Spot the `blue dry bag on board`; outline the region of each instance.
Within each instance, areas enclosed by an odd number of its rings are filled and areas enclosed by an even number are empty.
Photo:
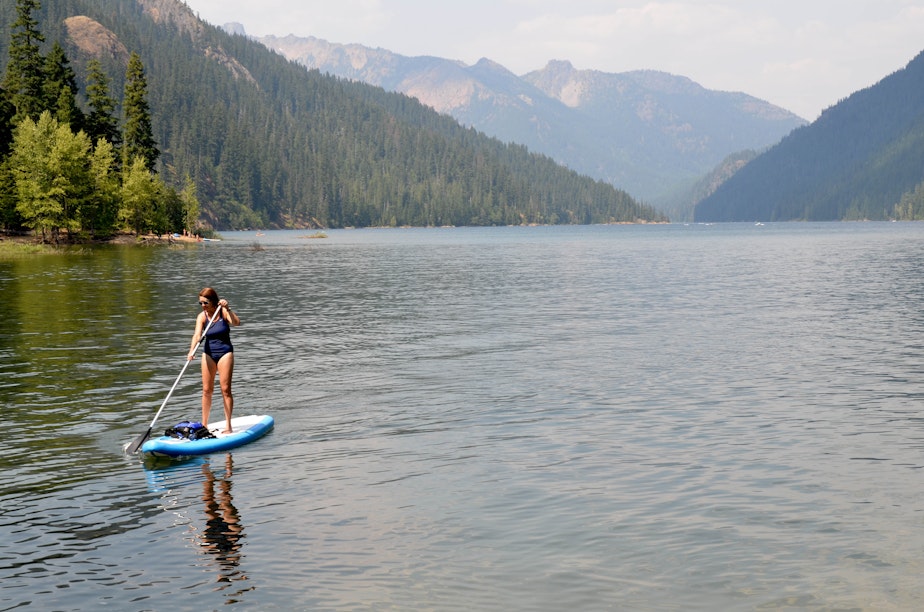
[[[175,438],[195,440],[216,437],[202,423],[196,422],[182,421],[176,425],[166,429],[164,435]]]

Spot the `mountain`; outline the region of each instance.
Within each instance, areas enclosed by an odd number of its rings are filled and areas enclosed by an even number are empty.
[[[761,150],[806,122],[790,112],[745,94],[708,90],[687,78],[656,71],[637,71],[617,74],[575,69],[568,61],[550,61],[545,68],[520,76],[485,58],[473,65],[434,57],[408,57],[355,44],[336,44],[312,37],[302,38],[291,35],[256,38],[268,47],[309,68],[407,94],[469,126],[507,142],[515,142],[553,158],[568,167],[623,188],[634,195],[659,204],[712,169],[731,153],[747,149]],[[240,24],[230,26],[241,32]]]
[[[924,52],[900,69],[869,88],[859,91],[824,111],[813,124],[798,129],[742,168],[712,194],[695,206],[696,221],[755,221],[888,219],[896,216],[896,205],[918,192],[924,183]]]
[[[119,99],[123,90],[127,55],[137,51],[144,65],[154,135],[161,152],[157,170],[167,183],[180,188],[188,175],[194,182],[206,221],[214,228],[403,225],[464,225],[657,221],[663,216],[615,187],[562,167],[546,156],[479,134],[407,96],[305,69],[243,35],[233,35],[199,20],[182,0],[56,0],[42,3],[35,15],[48,46],[60,40],[67,52],[81,90],[85,89],[87,62],[98,58],[111,81],[111,92]],[[13,1],[0,3],[0,70],[5,70],[12,24],[17,19]]]

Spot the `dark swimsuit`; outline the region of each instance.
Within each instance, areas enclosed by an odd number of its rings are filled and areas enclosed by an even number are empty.
[[[213,323],[207,331],[203,351],[205,354],[210,356],[216,363],[226,354],[233,352],[233,348],[230,336],[230,327],[223,317]]]

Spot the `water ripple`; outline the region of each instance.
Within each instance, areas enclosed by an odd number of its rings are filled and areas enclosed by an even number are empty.
[[[785,226],[534,228],[330,232],[329,240],[303,241],[291,232],[267,232],[264,251],[251,250],[252,233],[186,250],[116,250],[81,256],[0,264],[0,404],[8,437],[0,458],[0,609],[350,609],[590,610],[919,609],[922,419],[917,410],[924,315],[923,242],[918,224],[799,224]],[[237,452],[184,462],[145,462],[121,454],[121,446],[144,431],[183,364],[201,286],[214,283],[245,321],[234,333],[236,411],[273,413],[278,427],[265,439]],[[198,373],[188,372],[158,426],[197,414]],[[51,322],[30,306],[46,297],[76,306]]]

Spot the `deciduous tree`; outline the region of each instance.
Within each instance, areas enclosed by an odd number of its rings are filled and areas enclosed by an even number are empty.
[[[121,192],[121,207],[119,213],[119,217],[125,227],[139,234],[145,233],[156,225],[157,208],[163,192],[163,185],[147,167],[147,162],[142,156],[136,156],[124,171]]]
[[[74,134],[68,125],[61,124],[45,110],[37,122],[27,117],[16,128],[10,163],[18,200],[17,210],[22,217],[26,227],[41,231],[44,240],[50,230],[52,240],[58,241],[60,229],[65,228],[71,231],[78,229],[77,214],[90,191],[89,159],[90,143],[84,132]]]
[[[93,189],[80,211],[80,219],[81,229],[87,231],[95,237],[110,235],[115,230],[118,217],[119,201],[119,179],[113,145],[106,140],[101,138],[97,142],[90,159],[90,173]]]
[[[184,217],[183,228],[194,234],[197,228],[200,211],[200,205],[196,193],[196,185],[189,175],[186,175],[184,187],[180,193],[180,198],[183,204]]]

